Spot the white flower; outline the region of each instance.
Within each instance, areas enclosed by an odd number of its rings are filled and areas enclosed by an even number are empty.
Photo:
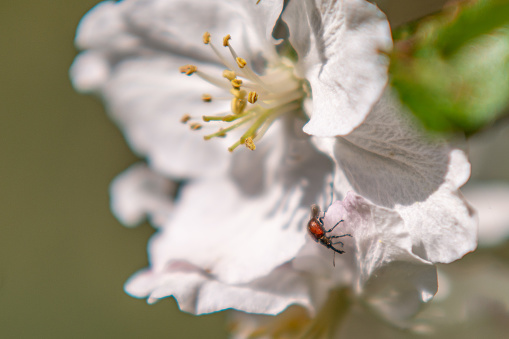
[[[71,70],[72,81],[79,90],[101,92],[114,119],[119,123],[136,153],[147,156],[152,167],[173,177],[192,177],[221,173],[227,170],[231,156],[224,150],[249,136],[257,143],[273,121],[281,116],[303,117],[301,106],[306,94],[308,81],[315,98],[308,111],[313,120],[337,125],[328,129],[335,134],[347,133],[360,124],[380,95],[386,83],[387,58],[381,52],[391,48],[390,30],[384,15],[373,5],[363,0],[351,0],[343,2],[325,1],[313,4],[316,15],[301,21],[306,14],[301,7],[312,5],[306,1],[292,1],[288,9],[298,13],[283,17],[290,28],[290,40],[299,39],[298,53],[312,51],[296,64],[277,55],[271,34],[284,2],[262,0],[257,6],[255,1],[169,0],[132,0],[120,2],[104,2],[95,7],[80,23],[76,40],[77,47],[87,50],[78,56]],[[186,113],[194,119],[232,111],[230,105],[235,105],[234,113],[253,112],[246,117],[240,113],[230,124],[203,126],[202,131],[215,127],[210,135],[222,136],[218,129],[242,121],[244,125],[227,134],[226,140],[215,138],[205,143],[201,132],[190,133],[188,125],[178,123]],[[232,96],[230,80],[222,77],[224,68],[231,68],[244,84]],[[197,72],[188,78],[180,73],[178,67],[189,64],[197,67]],[[256,92],[259,96],[255,104],[247,103],[248,92]],[[235,131],[259,124],[243,138]],[[236,55],[248,62],[244,68],[238,68]],[[203,44],[204,32],[210,32],[210,43]],[[222,46],[223,38],[229,34],[228,48]],[[211,102],[202,101],[202,94],[210,94]],[[181,70],[193,74],[193,67]],[[327,93],[332,94],[325,101],[321,97]],[[323,102],[330,102],[335,107],[324,106]]]
[[[457,188],[468,178],[469,166],[462,152],[438,141],[429,141],[402,118],[391,120],[399,109],[382,100],[367,120],[368,129],[359,128],[350,135],[351,140],[362,140],[368,136],[376,137],[376,130],[392,131],[393,138],[379,138],[375,144],[395,153],[392,157],[377,156],[378,161],[369,158],[368,151],[372,140],[357,142],[354,146],[364,150],[365,166],[358,166],[355,173],[364,179],[372,170],[370,166],[377,165],[377,175],[370,183],[380,188],[377,197],[389,189],[381,184],[398,185],[399,193],[392,196],[399,201],[390,208],[375,204],[353,192],[330,206],[324,220],[326,230],[340,220],[345,220],[333,234],[350,233],[352,237],[343,239],[345,254],[336,256],[336,268],[331,265],[333,252],[315,243],[305,234],[306,213],[302,214],[298,198],[281,203],[281,183],[275,181],[263,194],[249,198],[242,195],[242,189],[227,179],[203,179],[186,186],[172,217],[150,244],[151,267],[135,276],[125,285],[128,292],[139,297],[148,297],[150,302],[172,295],[178,300],[181,310],[199,314],[230,308],[254,313],[277,314],[291,305],[302,305],[312,314],[319,312],[330,298],[330,291],[344,287],[350,289],[381,315],[392,322],[403,326],[437,291],[436,262],[450,262],[473,250],[476,244],[475,214],[459,195]],[[401,199],[420,193],[411,185],[404,186],[413,177],[419,181],[422,167],[432,179],[442,176],[442,181],[421,182],[421,189],[428,187],[429,196],[417,195],[406,201]],[[403,162],[410,170],[398,173],[401,185],[393,181],[392,171]],[[349,183],[336,181],[335,187],[337,191],[355,186],[355,179],[342,178]],[[303,176],[309,164],[318,163],[318,155],[296,172]],[[357,156],[345,152],[344,162],[349,159],[353,163]],[[334,144],[345,142],[344,138],[335,138]],[[327,184],[325,180],[318,184],[323,191]],[[297,185],[295,195],[299,197],[301,188]]]
[[[297,63],[278,54],[271,34],[282,9],[283,1],[256,1],[126,0],[122,2],[104,2],[93,9],[81,23],[76,41],[83,51],[72,66],[71,75],[78,90],[99,92],[136,152],[147,157],[151,170],[132,171],[112,186],[114,212],[128,225],[140,219],[143,214],[168,216],[164,223],[157,219],[158,232],[149,244],[150,267],[133,276],[126,284],[127,293],[153,301],[173,295],[183,311],[200,314],[231,308],[251,313],[278,314],[292,305],[299,305],[312,315],[322,311],[336,289],[350,290],[392,322],[402,324],[436,293],[436,262],[452,262],[475,248],[475,216],[457,190],[468,179],[470,168],[463,152],[444,141],[429,141],[404,116],[388,95],[379,99],[387,79],[384,53],[391,47],[389,26],[382,13],[373,5],[363,0],[290,1],[282,16],[289,29],[289,40],[298,55]],[[333,172],[335,196],[344,201],[333,203],[324,219],[326,230],[345,219],[330,235],[351,234],[341,239],[346,253],[335,257],[336,268],[331,265],[332,250],[313,242],[306,231],[310,204],[327,205]],[[146,183],[160,182],[162,174],[172,179],[187,179],[173,204],[162,190],[147,189]],[[238,121],[252,127],[236,135]],[[227,153],[242,143],[255,151],[243,150]],[[206,143],[200,133],[212,124],[214,130],[206,134]],[[191,119],[186,125],[179,122],[186,113]],[[203,115],[209,124],[192,120]],[[287,40],[280,49],[290,47]]]

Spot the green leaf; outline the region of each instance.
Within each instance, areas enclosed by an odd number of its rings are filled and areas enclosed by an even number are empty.
[[[456,52],[463,47],[469,44],[475,39],[490,33],[499,28],[509,24],[509,1],[505,0],[481,0],[470,6],[465,8],[457,14],[456,18],[448,25],[443,26],[438,33],[436,44],[436,48],[441,51],[442,55],[449,56]]]
[[[398,92],[402,101],[429,129],[448,132],[459,131],[473,133],[486,126],[502,115],[509,105],[509,1],[493,0],[482,0],[472,5],[454,8],[441,14],[424,20],[395,32],[394,36],[401,37],[396,42],[390,70],[391,76],[391,84]]]

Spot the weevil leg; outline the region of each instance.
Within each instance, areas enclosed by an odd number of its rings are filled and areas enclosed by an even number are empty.
[[[331,244],[337,245],[335,244],[341,244],[342,248],[344,245],[341,241],[339,241]]]
[[[331,245],[330,247],[333,251],[338,253],[341,254],[345,253],[345,252],[336,248]]]
[[[342,222],[345,220],[340,220],[339,222],[335,224],[332,228],[325,232],[327,233],[331,232],[335,228]]]

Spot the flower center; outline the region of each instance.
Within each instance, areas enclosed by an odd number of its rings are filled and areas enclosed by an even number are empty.
[[[249,66],[245,59],[239,57],[230,43],[230,35],[223,37],[223,46],[229,48],[231,59],[225,58],[211,41],[211,35],[207,31],[203,36],[203,42],[210,47],[226,68],[220,76],[215,76],[205,73],[193,65],[186,65],[179,68],[180,72],[187,75],[196,74],[206,81],[226,91],[226,98],[231,101],[231,111],[222,114],[206,115],[202,117],[203,121],[220,123],[219,129],[215,132],[204,136],[205,141],[217,137],[225,137],[230,131],[242,129],[244,132],[235,143],[227,149],[231,152],[242,144],[253,151],[256,147],[254,143],[260,140],[275,120],[285,114],[299,112],[305,95],[305,89],[304,82],[293,75],[293,63],[289,60],[281,57],[277,62],[267,66],[263,75],[256,74]],[[202,94],[202,100],[206,102],[225,98],[214,98],[210,95]],[[204,126],[194,121],[190,126],[192,130],[197,130]],[[181,122],[186,123],[194,118],[186,115],[181,118]]]

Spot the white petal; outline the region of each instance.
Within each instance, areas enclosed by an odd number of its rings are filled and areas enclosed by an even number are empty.
[[[475,211],[458,191],[444,185],[422,202],[417,202],[408,206],[399,206],[395,209],[400,213],[409,227],[413,237],[413,252],[424,259],[436,263],[449,263],[461,258],[467,253],[475,250],[477,246],[478,219]],[[461,159],[465,155],[461,153]]]
[[[218,310],[222,310],[231,308],[246,312],[273,315],[277,314],[285,310],[288,306],[297,304],[313,310],[310,298],[309,287],[305,278],[298,273],[286,267],[278,269],[266,276],[244,285],[236,286],[229,286],[226,288],[225,284],[215,281],[204,286],[200,292],[200,303],[198,306],[197,314],[210,313]]]
[[[180,267],[173,272],[167,273],[157,273],[148,269],[140,271],[130,278],[126,283],[124,287],[125,291],[134,297],[141,298],[148,298],[146,302],[154,303],[161,299],[172,295],[178,301],[180,309],[191,313],[195,312],[196,308],[197,296],[200,287],[208,280],[206,276],[199,271],[185,263],[180,263]]]
[[[174,183],[152,171],[145,164],[136,164],[117,177],[112,183],[110,189],[112,211],[119,220],[127,226],[135,226],[142,222],[146,215],[150,216],[152,223],[158,226],[162,225],[168,218],[172,210],[173,204],[171,197],[176,188]]]
[[[242,6],[249,14],[250,18],[254,25],[257,25],[257,31],[261,32],[265,32],[265,38],[267,42],[275,42],[272,36],[272,32],[277,21],[278,20],[282,10],[284,2],[283,0],[265,0],[258,3],[254,1],[248,0],[243,0]]]
[[[422,310],[424,305],[432,300],[438,288],[437,275],[435,266],[417,262],[393,262],[376,271],[373,278],[365,287],[365,296],[364,297],[368,304],[378,312],[380,316],[392,323],[403,327],[408,325],[412,319],[418,312]]]
[[[396,211],[377,206],[350,191],[342,203],[338,202],[331,205],[327,212],[324,224],[326,229],[335,224],[335,220],[345,220],[340,233],[351,233],[352,239],[344,237],[345,251],[355,254],[354,269],[357,277],[353,287],[358,293],[370,294],[369,290],[374,288],[379,289],[382,282],[385,289],[387,284],[398,291],[395,287],[404,275],[408,274],[407,268],[412,267],[416,275],[423,276],[428,276],[428,279],[420,280],[406,281],[407,288],[419,293],[419,302],[425,302],[431,299],[436,291],[436,273],[430,275],[430,263],[423,260],[412,252],[412,234],[405,224],[403,219]],[[426,280],[435,280],[434,289],[425,284]],[[342,255],[340,259],[348,260],[348,255]],[[399,293],[407,293],[407,290],[403,289]],[[397,292],[393,292],[389,295],[395,296]],[[404,301],[405,297],[399,296]],[[339,219],[342,210],[344,211]]]
[[[148,302],[154,302],[165,297],[172,296],[176,299],[181,310],[196,314],[203,314],[215,312],[231,308],[245,312],[269,314],[276,315],[292,304],[298,304],[308,308],[312,308],[307,284],[301,276],[287,267],[281,267],[263,278],[244,285],[233,285],[225,284],[214,279],[211,275],[183,262],[184,263],[175,263],[164,272],[158,273],[148,270],[141,271],[132,277],[125,285],[126,291],[133,296],[141,298],[148,297]]]
[[[267,35],[271,32],[282,6],[282,1],[270,1],[270,3],[256,6],[251,2],[240,3],[238,1],[194,0],[176,0],[172,1],[160,0],[137,0],[126,3],[126,21],[131,29],[143,37],[145,43],[172,53],[183,55],[200,60],[215,60],[209,46],[203,45],[202,36],[206,31],[210,32],[212,41],[221,47],[222,38],[228,34],[232,37],[231,43],[239,55],[249,61],[254,56],[260,53],[264,53],[267,48],[272,49],[271,41],[266,40]]]
[[[282,194],[276,190],[269,196],[264,196],[260,199],[247,199],[230,183],[218,180],[191,185],[184,190],[171,224],[164,228],[163,233],[153,239],[150,248],[152,266],[161,271],[169,261],[180,259],[187,260],[209,272],[222,282],[235,284],[244,283],[268,274],[276,267],[293,258],[304,241],[304,230],[295,225],[309,214],[307,210],[280,210],[283,206],[277,206]],[[268,215],[274,209],[273,215]]]
[[[276,123],[260,142],[255,153],[239,152],[232,155],[235,161],[228,178],[207,178],[184,184],[172,217],[151,241],[149,245],[151,269],[135,277],[125,286],[128,292],[139,297],[148,297],[150,302],[171,295],[175,296],[181,308],[194,313],[205,313],[227,308],[233,308],[251,312],[275,314],[294,303],[305,306],[309,311],[314,311],[307,280],[284,264],[293,259],[302,246],[307,236],[305,226],[308,220],[310,202],[324,203],[323,189],[329,187],[331,166],[329,160],[312,149],[308,141],[298,138],[282,138],[285,133],[280,122]],[[186,273],[191,270],[197,274],[183,278],[175,275],[171,268],[176,266]]]
[[[288,25],[290,32],[290,40],[299,57],[297,68],[298,75],[308,80],[311,86],[313,99],[313,112],[310,120],[304,128],[305,133],[320,136],[332,136],[348,134],[363,121],[379,98],[387,81],[388,58],[382,53],[387,53],[392,47],[391,32],[385,16],[375,5],[363,0],[347,0],[343,1],[323,0],[306,1],[302,0],[294,0],[289,3],[283,14],[283,19]]]
[[[409,205],[417,201],[423,201],[441,185],[445,183],[448,175],[453,182],[449,183],[457,188],[467,180],[470,172],[470,167],[467,160],[452,164],[449,158],[453,148],[441,141],[428,138],[410,119],[409,113],[402,111],[396,100],[386,95],[377,104],[365,122],[349,135],[337,139],[334,148],[334,155],[348,180],[358,193],[379,205],[393,208],[396,205]]]
[[[397,212],[370,204],[359,196],[349,193],[344,201],[345,208],[347,212],[345,219],[350,227],[355,228],[352,232],[356,243],[356,255],[357,269],[359,273],[357,283],[354,287],[370,305],[383,317],[393,323],[402,325],[420,311],[424,304],[432,299],[437,290],[437,279],[436,268],[412,253],[412,236]]]
[[[70,70],[70,76],[75,89],[82,92],[99,91],[108,78],[110,74],[110,66],[106,58],[101,52],[91,51],[87,51],[79,54],[74,61]]]
[[[276,124],[271,128],[277,138],[266,135],[261,141],[255,153],[240,152],[234,155],[233,168],[228,179],[212,178],[191,183],[183,189],[178,206],[172,219],[162,233],[155,237],[150,249],[152,266],[160,271],[170,260],[184,259],[214,274],[219,281],[236,284],[251,281],[267,274],[280,265],[294,258],[304,243],[306,236],[306,225],[309,218],[309,206],[314,202],[322,203],[326,198],[324,193],[330,182],[330,161],[325,157],[312,150],[305,140],[295,140],[295,144],[281,136],[280,124]],[[188,238],[191,243],[181,241]],[[247,156],[250,161],[244,161]]]
[[[410,119],[410,115],[402,112],[395,100],[387,94],[376,106],[363,124],[348,136],[337,138],[331,151],[338,165],[335,187],[343,194],[352,189],[362,196],[381,206],[395,209],[401,216],[413,238],[413,252],[425,260],[433,262],[450,262],[475,249],[477,240],[477,222],[475,212],[462,197],[458,190],[468,179],[470,172],[470,165],[463,151],[442,140],[429,140]],[[321,147],[328,147],[323,141]]]
[[[120,3],[113,1],[105,1],[98,4],[86,14],[80,22],[77,30],[75,42],[78,48],[83,49],[110,50],[114,50],[126,52],[131,51],[140,46],[140,42],[128,29],[123,17],[123,9],[124,5],[127,1]]]
[[[343,201],[336,201],[327,210],[324,220],[324,228],[329,231],[338,221],[343,220],[328,236],[339,236],[350,233],[352,237],[335,238],[333,241],[341,240],[345,246],[336,243],[336,248],[343,249],[346,253],[336,256],[336,266],[332,267],[330,257],[332,250],[318,244],[310,244],[317,248],[321,248],[335,283],[324,288],[325,295],[331,289],[346,285],[373,307],[385,318],[394,323],[403,324],[418,312],[424,304],[432,299],[437,289],[436,268],[413,253],[412,234],[401,217],[396,211],[374,205],[351,191]],[[311,261],[309,257],[311,253],[307,244],[294,261],[294,267],[331,281],[330,276],[323,274],[324,270],[319,261]],[[323,294],[314,297],[323,303]]]
[[[479,245],[488,247],[499,245],[506,241],[509,237],[509,184],[506,182],[471,182],[465,186],[462,190],[468,201],[472,204],[479,214]]]
[[[126,61],[116,67],[110,79],[105,85],[104,94],[108,107],[114,118],[125,131],[128,140],[135,151],[141,155],[147,156],[151,165],[159,171],[175,177],[187,178],[203,174],[212,175],[225,170],[231,157],[227,150],[232,141],[227,138],[205,142],[202,136],[216,131],[192,131],[188,125],[180,122],[183,115],[188,114],[200,121],[202,115],[211,115],[229,110],[230,103],[224,100],[214,100],[209,103],[201,101],[201,94],[207,93],[213,96],[224,95],[219,89],[197,77],[183,75],[178,72],[178,67],[184,63],[184,59],[155,56]],[[198,65],[207,72],[220,74],[221,70],[212,66]]]

